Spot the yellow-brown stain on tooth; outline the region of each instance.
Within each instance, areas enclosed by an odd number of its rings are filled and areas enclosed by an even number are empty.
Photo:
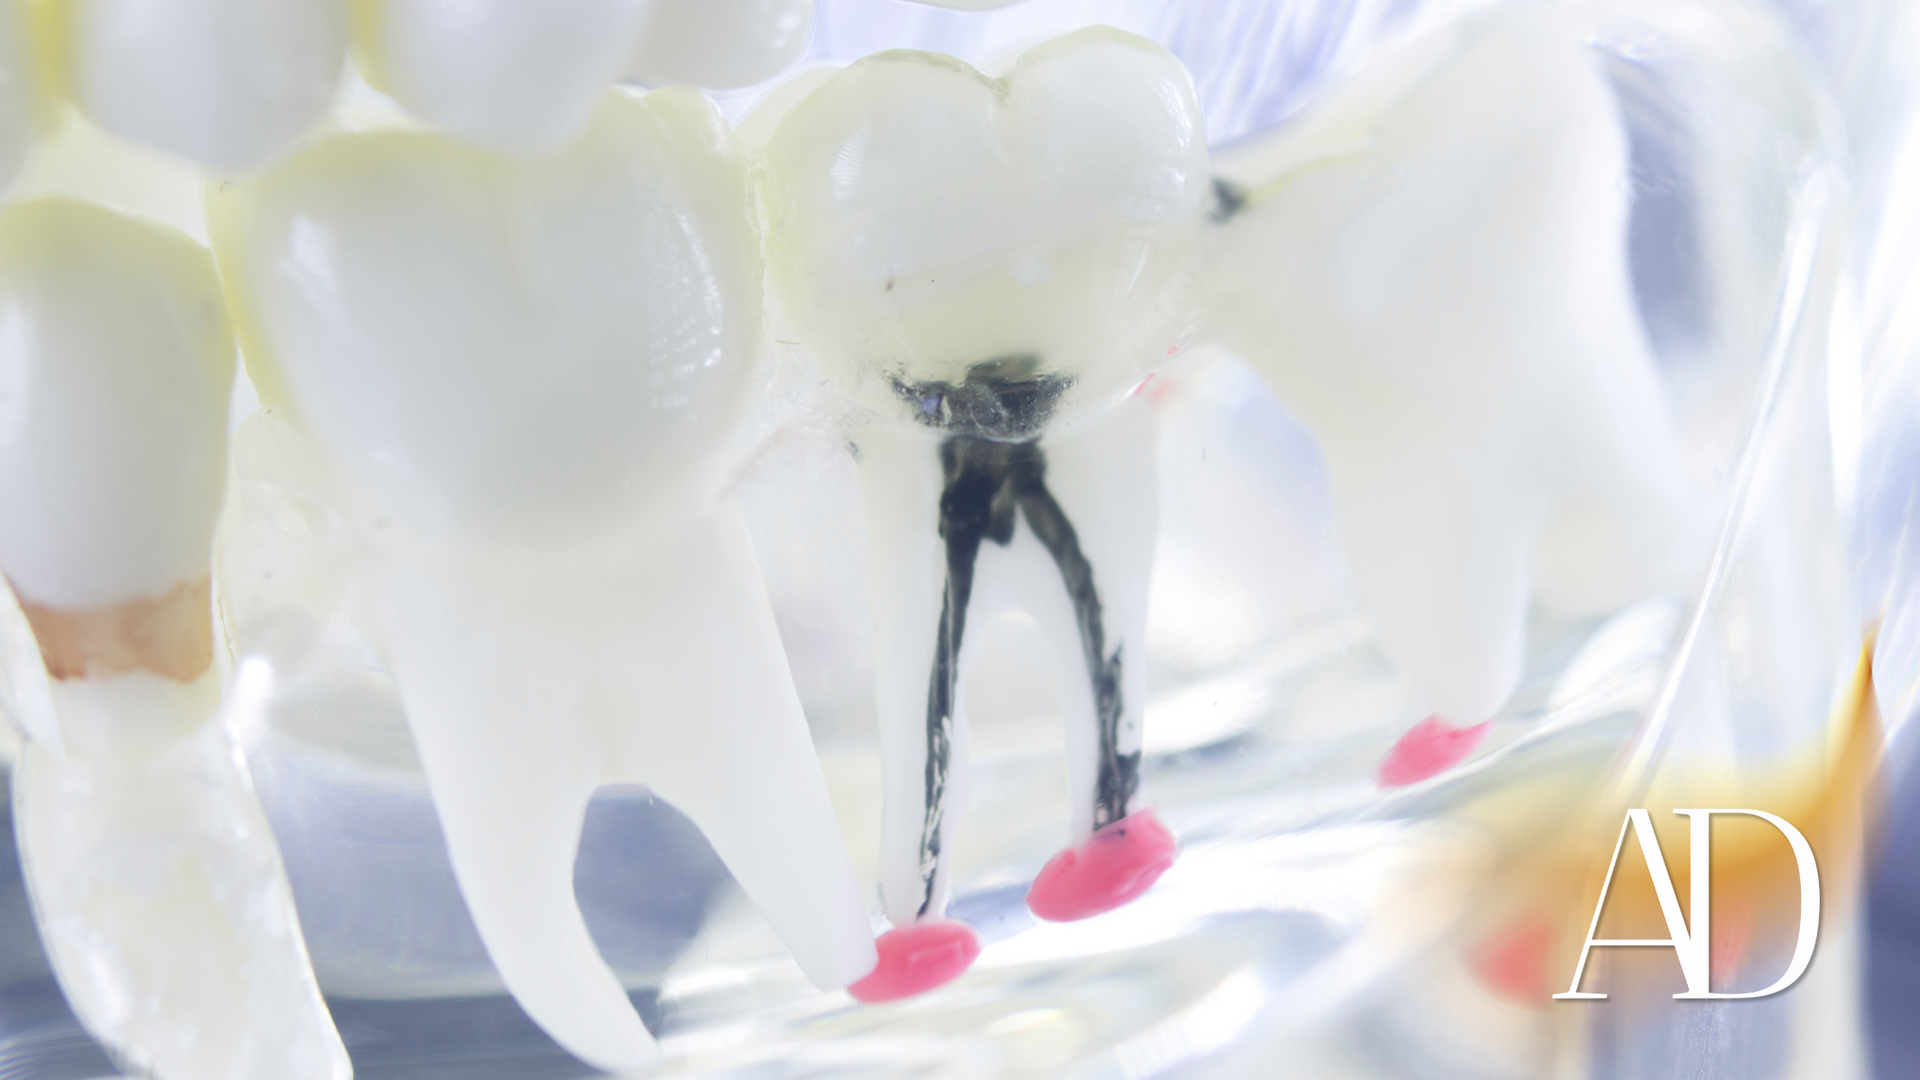
[[[38,642],[46,670],[52,678],[62,681],[145,671],[186,684],[208,671],[213,655],[209,577],[196,582],[183,584],[160,596],[97,609],[62,610],[22,600],[21,606]]]

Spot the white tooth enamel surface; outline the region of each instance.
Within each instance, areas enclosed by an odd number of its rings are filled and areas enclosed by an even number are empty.
[[[868,592],[875,625],[875,659],[885,776],[881,882],[887,917],[898,926],[944,911],[950,884],[948,861],[923,859],[921,843],[926,814],[928,699],[949,575],[940,511],[945,486],[938,434],[878,423],[856,436],[861,486],[868,524]],[[1046,488],[1060,507],[1089,566],[1100,603],[1103,660],[1119,657],[1120,711],[1114,748],[1123,756],[1139,753],[1145,700],[1145,620],[1158,508],[1154,418],[1144,397],[1137,396],[1041,439]],[[1100,722],[1078,610],[1055,557],[1040,539],[1029,512],[1022,510],[1005,545],[989,537],[977,549],[954,683],[961,686],[996,615],[1023,611],[1039,624],[1058,670],[1067,747],[1071,824],[1062,844],[1084,842],[1095,826]],[[964,701],[958,701],[948,771],[948,797],[940,822],[943,853],[950,853],[955,823],[967,806],[967,736]]]
[[[1600,610],[1672,585],[1698,548],[1701,502],[1685,478],[1673,423],[1638,323],[1626,261],[1627,144],[1598,62],[1564,27],[1523,14],[1470,23],[1382,61],[1378,73],[1343,88],[1297,125],[1216,164],[1247,198],[1244,207],[1214,230],[1223,338],[1262,371],[1323,444],[1356,590],[1389,654],[1430,708],[1462,725],[1485,719],[1508,697],[1519,675],[1529,591],[1539,569],[1543,599]]]
[[[719,455],[744,407],[760,333],[759,262],[745,208],[745,173],[719,115],[693,92],[676,89],[637,101],[610,92],[587,134],[554,155],[524,162],[425,134],[381,133],[333,139],[297,155],[257,183],[233,186],[215,202],[215,243],[245,317],[248,351],[264,400],[289,405],[404,525],[439,536],[525,542],[626,525],[705,499],[719,480]]]
[[[26,5],[18,3],[0,4],[0,189],[19,172],[39,126],[36,105],[38,95],[33,63],[33,50],[27,22]]]
[[[1040,45],[1020,56],[999,80],[945,56],[901,51],[881,53],[841,70],[787,110],[762,151],[769,175],[761,193],[773,287],[796,333],[843,385],[871,406],[902,416],[908,411],[893,382],[959,381],[980,361],[1034,357],[1038,372],[1074,380],[1061,411],[1107,399],[1165,353],[1184,326],[1187,278],[1195,264],[1195,211],[1208,189],[1203,123],[1188,77],[1176,59],[1141,38],[1094,27]]]
[[[611,93],[581,139],[542,159],[514,160],[424,134],[357,134],[318,145],[215,200],[214,231],[265,399],[295,416],[346,471],[372,509],[340,508],[364,526],[371,562],[360,571],[389,622],[378,630],[434,796],[458,880],[491,959],[525,1011],[572,1053],[609,1072],[647,1067],[659,1052],[587,932],[573,894],[573,861],[587,799],[602,783],[640,782],[691,816],[818,985],[841,987],[874,967],[873,939],[738,511],[714,506],[721,465],[754,379],[761,331],[759,255],[748,214],[745,163],[713,106],[691,90],[666,90],[638,100]]]
[[[207,576],[211,541],[224,478],[225,424],[235,353],[208,251],[176,232],[83,204],[59,199],[18,203],[0,215],[0,426],[0,563],[22,600],[64,609],[92,609],[153,597]]]
[[[814,0],[653,0],[641,26],[628,75],[637,81],[652,85],[687,83],[717,89],[745,87],[772,78],[796,60],[805,49],[812,24]]]
[[[426,121],[477,142],[522,151],[550,150],[579,133],[606,89],[629,65],[638,29],[651,6],[650,0],[355,0],[356,57],[368,81]]]
[[[109,131],[177,153],[218,170],[237,170],[255,167],[298,141],[322,116],[339,81],[347,52],[347,17],[342,0],[73,0],[64,10],[71,92],[76,104],[93,121]]]

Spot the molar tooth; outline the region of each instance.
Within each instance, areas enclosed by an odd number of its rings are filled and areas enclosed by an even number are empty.
[[[264,400],[285,407],[343,466],[365,507],[347,507],[377,554],[366,572],[392,616],[383,651],[404,700],[462,889],[495,965],[528,1012],[573,1053],[608,1071],[643,1066],[658,1052],[586,933],[572,894],[572,858],[587,797],[602,783],[640,782],[690,815],[819,986],[842,987],[875,965],[872,935],[737,509],[716,506],[726,452],[752,389],[762,328],[759,251],[747,209],[746,166],[715,108],[692,90],[665,90],[637,100],[609,92],[581,138],[543,159],[516,159],[415,132],[335,137],[218,196],[210,219]]]
[[[463,137],[517,151],[549,151],[575,136],[589,119],[606,88],[621,75],[633,52],[636,33],[656,0],[443,0],[353,0],[356,59],[368,81],[420,117]]]
[[[1186,326],[1198,235],[1192,218],[1208,192],[1203,122],[1189,79],[1177,60],[1141,38],[1097,26],[1046,42],[1016,58],[1002,79],[987,76],[947,56],[899,51],[877,54],[837,72],[787,109],[762,150],[769,174],[760,194],[773,284],[793,328],[843,385],[871,407],[904,420],[925,421],[925,399],[903,400],[903,389],[916,384],[962,384],[977,365],[997,359],[1025,370],[995,376],[1055,380],[1054,416],[1061,419],[1110,400],[1164,354]]]
[[[686,83],[717,89],[743,88],[773,77],[797,60],[809,41],[815,0],[653,0],[641,26],[628,72],[638,82],[655,85]]]
[[[1255,364],[1313,431],[1324,449],[1355,586],[1386,650],[1429,707],[1454,724],[1473,725],[1492,715],[1512,692],[1520,673],[1527,600],[1533,591],[1601,610],[1676,584],[1698,545],[1699,497],[1685,478],[1677,434],[1637,319],[1626,260],[1627,144],[1616,109],[1596,61],[1565,26],[1531,15],[1485,18],[1417,43],[1329,98],[1298,124],[1217,163],[1225,178],[1214,237],[1221,339]]]
[[[165,1078],[346,1077],[351,1069],[313,981],[278,853],[226,728],[213,720],[220,704],[208,592],[212,531],[221,496],[233,347],[210,257],[183,235],[81,203],[36,199],[0,212],[0,420],[0,564],[37,639],[59,744],[29,743],[21,759],[16,799],[25,868],[55,970],[82,1023],[142,1072]]]
[[[1097,27],[1048,42],[1018,57],[1001,80],[935,54],[892,52],[869,58],[768,104],[761,203],[773,282],[795,334],[824,361],[840,386],[882,414],[855,434],[869,531],[869,592],[875,615],[877,686],[887,770],[881,882],[893,934],[940,939],[955,819],[964,805],[966,729],[957,692],[978,631],[998,606],[1024,608],[1047,629],[1064,669],[1075,845],[1132,813],[1137,780],[1145,594],[1155,527],[1154,427],[1144,399],[1107,406],[1185,330],[1206,174],[1203,123],[1184,69],[1153,44]],[[1113,851],[1142,890],[1171,859],[1170,840],[1142,864],[1134,842],[1076,850],[1031,898],[1037,911],[1093,913],[1132,898],[1124,888],[1094,900],[1076,866],[1114,869]],[[878,999],[927,987],[882,971],[856,992]]]
[[[214,169],[231,171],[255,167],[294,144],[320,119],[332,99],[347,56],[347,17],[340,0],[73,0],[60,12],[72,97],[83,113],[105,130],[186,156]]]

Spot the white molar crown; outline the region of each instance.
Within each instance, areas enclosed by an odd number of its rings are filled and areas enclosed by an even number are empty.
[[[347,54],[347,16],[341,0],[71,0],[61,11],[66,67],[73,101],[90,120],[108,131],[179,154],[219,171],[255,168],[297,142],[326,112],[341,77]]]
[[[1618,110],[1596,59],[1566,24],[1525,12],[1470,21],[1413,44],[1338,91],[1299,124],[1217,161],[1230,186],[1214,235],[1218,328],[1227,344],[1255,364],[1314,433],[1325,454],[1355,588],[1387,651],[1428,707],[1456,723],[1478,723],[1502,705],[1520,678],[1527,606],[1535,593],[1566,608],[1607,609],[1677,583],[1703,544],[1704,509],[1684,470],[1676,429],[1635,309],[1627,260],[1628,146]]]
[[[642,25],[628,71],[629,77],[648,86],[687,83],[715,89],[747,87],[773,77],[796,61],[807,45],[813,20],[814,0],[652,0]]]
[[[0,504],[0,565],[23,599],[63,609],[93,609],[157,596],[180,584],[205,579],[225,473],[225,423],[235,355],[212,260],[206,250],[172,229],[71,200],[45,199],[16,204],[0,213],[0,309],[7,313],[0,344]]]
[[[715,107],[691,90],[666,90],[637,99],[609,90],[585,134],[552,156],[520,160],[424,133],[386,132],[332,137],[301,151],[258,180],[226,185],[213,197],[210,223],[262,400],[291,409],[401,524],[438,538],[475,538],[517,546],[553,537],[617,531],[703,503],[719,485],[724,450],[745,407],[762,330],[757,240],[747,212],[744,163]]]
[[[893,415],[919,411],[933,395],[915,397],[914,386],[963,383],[983,363],[1001,362],[1020,377],[1053,376],[1072,386],[1058,412],[1105,399],[1166,354],[1184,329],[1197,243],[1196,212],[1209,188],[1204,123],[1187,73],[1178,60],[1144,39],[1098,26],[1058,38],[1023,53],[1000,78],[984,74],[948,56],[908,51],[879,52],[825,79],[784,111],[762,150],[768,177],[760,193],[772,285],[795,332],[854,396]]]

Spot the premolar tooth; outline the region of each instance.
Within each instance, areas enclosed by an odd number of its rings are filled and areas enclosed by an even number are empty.
[[[61,10],[71,92],[82,112],[105,130],[183,155],[219,171],[255,167],[294,144],[319,120],[330,103],[347,57],[347,17],[340,0],[73,0]]]
[[[423,119],[469,139],[518,151],[544,151],[558,146],[578,134],[608,86],[622,74],[630,60],[639,27],[657,0],[466,0],[354,0],[356,57],[367,80]]]
[[[796,60],[808,45],[815,0],[653,0],[639,32],[628,74],[637,81],[653,85],[687,83],[717,89],[745,87],[774,77]]]
[[[1000,80],[944,56],[893,51],[864,60],[772,105],[762,202],[773,281],[793,330],[847,389],[883,415],[855,434],[867,517],[879,703],[887,767],[881,886],[895,933],[947,948],[942,926],[955,818],[964,805],[966,731],[957,695],[979,629],[1000,605],[1026,609],[1049,631],[1064,669],[1075,844],[1132,813],[1138,778],[1145,591],[1155,528],[1154,428],[1143,399],[1090,415],[1165,354],[1184,327],[1206,175],[1203,124],[1185,70],[1167,53],[1133,36],[1098,27],[1048,42],[1018,57]],[[1048,901],[1072,893],[1084,916],[1132,896],[1083,897],[1084,874],[1060,872],[1035,891],[1035,910],[1065,912]],[[882,971],[855,992],[877,999],[927,987]],[[1106,846],[1067,857],[1062,866],[1108,865]],[[1133,875],[1143,889],[1165,864]]]
[[[219,705],[208,588],[211,535],[220,500],[233,346],[207,251],[177,233],[76,202],[38,199],[0,213],[0,485],[0,563],[37,638],[61,745],[29,744],[21,759],[16,800],[27,876],[55,969],[83,1024],[143,1072],[164,1078],[345,1077],[351,1070],[313,980],[276,848],[224,725],[212,721]]]
[[[1636,315],[1626,259],[1627,149],[1621,122],[1598,64],[1567,27],[1530,15],[1495,17],[1445,31],[1384,62],[1285,131],[1217,163],[1226,180],[1215,237],[1222,337],[1262,371],[1323,445],[1356,589],[1387,651],[1429,707],[1454,724],[1472,725],[1494,714],[1520,676],[1526,608],[1541,558],[1561,556],[1556,597],[1602,609],[1673,584],[1695,547],[1699,498],[1684,477],[1678,439]]]
[[[226,188],[211,217],[263,397],[288,409],[340,462],[373,508],[360,515],[380,563],[368,569],[394,616],[385,647],[476,925],[510,990],[552,1036],[591,1064],[614,1071],[646,1065],[658,1052],[586,933],[572,895],[572,856],[587,796],[605,782],[640,782],[689,813],[819,986],[842,987],[874,966],[873,940],[739,514],[715,505],[725,453],[753,387],[761,329],[759,252],[748,212],[745,164],[714,107],[692,90],[663,90],[638,101],[610,92],[580,139],[541,159],[515,159],[414,132],[337,137],[296,155],[259,180]]]

